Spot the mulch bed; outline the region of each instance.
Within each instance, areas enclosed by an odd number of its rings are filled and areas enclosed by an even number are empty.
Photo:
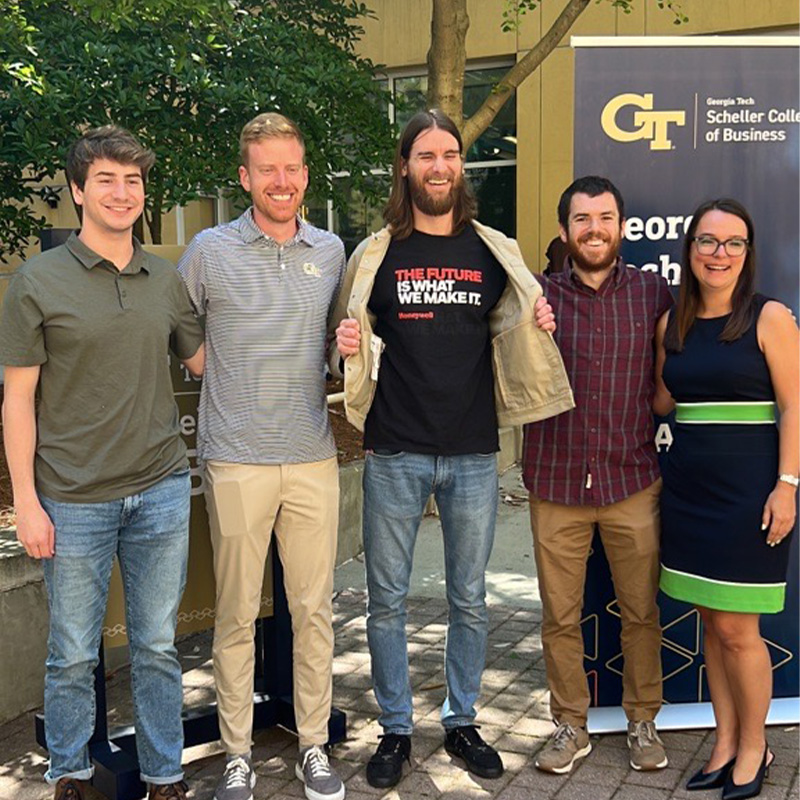
[[[343,405],[339,403],[329,408],[330,419],[337,447],[339,464],[347,463],[363,457],[361,433],[351,426],[345,419]],[[0,419],[0,527],[10,527],[14,525],[11,484],[2,441],[2,422]],[[332,382],[328,388],[328,394],[342,391],[341,382]],[[0,383],[0,402],[2,402],[3,388]]]

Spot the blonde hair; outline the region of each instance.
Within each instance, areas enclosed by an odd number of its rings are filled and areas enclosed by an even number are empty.
[[[243,128],[240,135],[240,158],[243,165],[247,166],[249,145],[270,138],[295,138],[300,145],[305,156],[305,145],[303,136],[298,126],[288,118],[276,112],[265,112],[250,120]]]

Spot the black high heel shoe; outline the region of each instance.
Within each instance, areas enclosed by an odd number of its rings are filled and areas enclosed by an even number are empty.
[[[745,800],[759,795],[762,789],[764,779],[768,776],[769,768],[774,761],[774,755],[768,762],[768,757],[770,753],[768,746],[765,749],[761,765],[758,770],[753,780],[743,785],[736,784],[733,780],[733,770],[731,769],[725,782],[722,794],[722,800]]]
[[[723,787],[736,761],[735,755],[731,760],[718,769],[710,772],[704,772],[703,767],[691,777],[686,785],[686,791],[697,791]]]

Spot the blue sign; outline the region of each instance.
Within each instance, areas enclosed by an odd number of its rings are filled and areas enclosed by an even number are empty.
[[[661,274],[676,288],[680,281],[680,248],[693,209],[704,200],[727,196],[739,200],[752,214],[758,239],[758,290],[798,311],[800,184],[800,47],[766,38],[762,42],[693,38],[650,46],[645,38],[637,41],[643,46],[620,46],[620,39],[609,39],[607,46],[575,44],[575,111],[574,175],[598,174],[611,178],[625,197],[627,222],[622,254],[628,264]],[[584,634],[587,650],[586,669],[595,706],[618,706],[621,700],[621,666],[619,614],[602,546],[596,535],[587,577]],[[700,618],[692,607],[660,596],[665,703],[709,701],[704,675]],[[785,610],[779,615],[762,615],[761,629],[773,660],[774,697],[796,697],[800,674],[798,667],[799,596],[798,535],[795,530]],[[672,438],[667,424],[658,427],[657,444],[663,457]]]

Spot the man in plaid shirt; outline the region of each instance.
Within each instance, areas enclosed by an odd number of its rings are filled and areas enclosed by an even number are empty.
[[[657,321],[673,303],[666,281],[657,275],[626,267],[619,255],[624,221],[624,202],[617,188],[605,178],[590,176],[578,179],[563,192],[558,208],[560,235],[570,252],[562,271],[541,280],[557,319],[556,340],[563,357],[576,400],[576,409],[525,428],[524,482],[530,493],[531,522],[543,611],[542,639],[556,730],[537,756],[536,767],[547,772],[566,773],[592,749],[585,729],[590,697],[583,664],[584,650],[580,625],[587,561],[596,524],[611,568],[622,620],[623,706],[627,716],[631,767],[640,770],[663,769],[669,762],[653,721],[662,703],[660,651],[661,633],[656,599],[659,570],[659,474],[651,408],[654,390],[654,336]]]

